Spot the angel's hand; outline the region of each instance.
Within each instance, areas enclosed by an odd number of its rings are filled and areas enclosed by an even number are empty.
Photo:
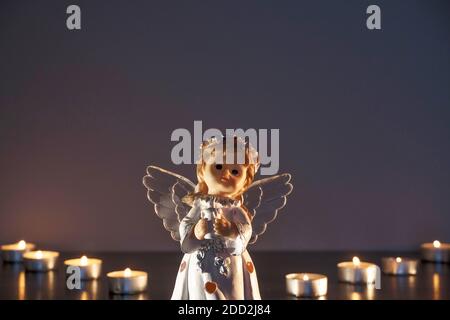
[[[205,236],[208,232],[207,220],[205,219],[200,219],[197,223],[194,228],[194,232],[195,236],[198,240],[203,240]]]
[[[225,237],[235,238],[237,237],[239,233],[236,224],[226,219],[222,213],[219,213],[215,219],[214,224],[214,229],[215,233]]]

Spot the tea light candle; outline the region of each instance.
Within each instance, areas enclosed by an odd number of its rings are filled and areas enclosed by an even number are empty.
[[[288,294],[293,295],[297,297],[301,297],[310,298],[323,296],[327,294],[327,283],[328,281],[326,276],[320,274],[308,273],[292,273],[285,276],[286,281],[286,285]]]
[[[3,245],[1,246],[2,256],[3,261],[8,262],[19,262],[23,261],[23,253],[26,252],[33,250],[35,247],[35,245],[31,243],[28,243],[23,240],[20,241],[14,244]]]
[[[110,292],[117,294],[133,294],[142,292],[146,290],[147,286],[147,273],[142,271],[135,271],[128,268],[122,271],[115,271],[107,273],[109,288]]]
[[[57,260],[59,253],[54,251],[44,251],[38,250],[40,251],[33,251],[27,252],[23,254],[23,259],[26,271],[30,271],[43,272],[52,270],[55,268]]]
[[[405,258],[399,257],[393,258],[395,257],[383,257],[382,260],[382,264],[383,272],[387,274],[398,275],[416,275],[417,271],[418,260],[414,259]]]
[[[353,257],[352,262],[342,262],[337,265],[338,269],[338,277],[340,281],[344,282],[353,283],[353,284],[357,283],[370,284],[374,283],[377,279],[377,273],[378,267],[374,264],[366,262],[361,262],[358,257]]]
[[[439,263],[446,263],[450,262],[450,243],[442,243],[436,239],[433,243],[425,243],[421,245],[421,251],[422,259],[428,261]]]
[[[83,280],[95,279],[99,278],[100,274],[101,274],[102,260],[94,258],[88,258],[85,256],[80,257],[82,258],[65,260],[64,263],[67,266],[74,266],[80,268],[80,279]]]

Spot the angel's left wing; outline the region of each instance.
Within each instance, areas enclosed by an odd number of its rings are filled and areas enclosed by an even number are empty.
[[[147,195],[148,199],[154,204],[154,208],[157,216],[163,220],[163,224],[166,230],[170,232],[173,239],[180,242],[179,227],[180,223],[190,210],[190,206],[182,202],[182,198],[188,194],[194,192],[195,186],[190,180],[182,176],[164,169],[154,166],[149,166],[147,169],[147,174],[143,179],[143,183],[148,190]]]
[[[290,183],[291,175],[289,174],[283,174],[259,180],[253,183],[247,190],[244,195],[244,204],[245,206],[253,217],[252,224],[252,236],[249,243],[255,243],[258,237],[265,232],[268,224],[276,219],[279,210],[285,206],[286,202],[286,198],[291,192],[293,188],[292,184]]]

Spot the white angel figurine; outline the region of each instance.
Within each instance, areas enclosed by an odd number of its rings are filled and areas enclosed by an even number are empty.
[[[278,211],[286,205],[286,197],[294,188],[289,182],[291,178],[290,174],[283,174],[252,182],[259,167],[258,152],[251,146],[238,137],[225,137],[221,139],[212,138],[201,145],[201,159],[197,165],[198,184],[194,185],[189,179],[155,166],[149,166],[143,181],[148,190],[148,199],[154,204],[155,212],[163,221],[164,227],[170,232],[173,239],[180,242],[184,256],[179,267],[172,299],[210,300],[225,299],[261,299],[255,267],[247,250],[247,245],[256,242],[258,236],[265,232],[267,224],[275,220]],[[239,150],[244,150],[245,161],[238,161]]]

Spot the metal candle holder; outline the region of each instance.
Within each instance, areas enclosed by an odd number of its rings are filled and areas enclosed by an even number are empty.
[[[22,240],[17,243],[13,244],[3,245],[1,246],[2,256],[2,260],[5,262],[22,262],[23,260],[23,253],[31,251],[35,248],[35,244],[31,243],[26,243],[26,242]]]
[[[84,256],[76,259],[70,259],[63,262],[67,267],[71,267],[70,266],[79,268],[80,272],[80,279],[83,280],[97,279],[100,277],[101,273],[102,264],[102,260],[94,258],[88,258]]]
[[[146,272],[140,271],[133,271],[128,268],[123,271],[116,271],[107,273],[109,288],[110,292],[117,294],[134,294],[142,292],[146,290],[147,286],[147,282],[148,276]]]
[[[44,272],[52,270],[55,268],[58,257],[59,257],[59,253],[54,251],[31,251],[23,254],[23,259],[25,268],[27,271],[40,272]]]
[[[398,257],[383,257],[382,260],[382,269],[384,273],[394,275],[416,275],[417,272],[418,260],[414,259]]]
[[[450,263],[450,243],[442,243],[436,240],[432,243],[425,243],[421,245],[421,255],[423,260],[428,261],[439,263]]]
[[[299,297],[311,298],[323,296],[327,295],[327,286],[328,280],[326,276],[324,275],[312,273],[292,273],[285,276],[286,282],[287,293],[294,296]]]

